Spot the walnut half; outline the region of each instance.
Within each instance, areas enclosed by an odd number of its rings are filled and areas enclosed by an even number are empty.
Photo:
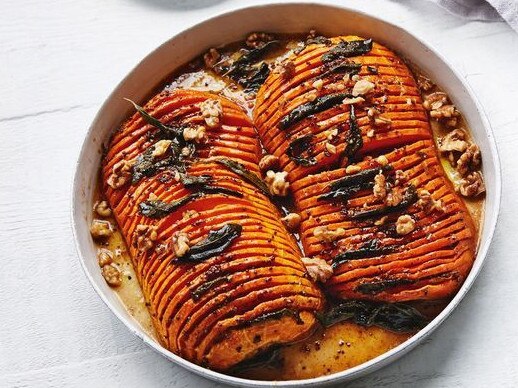
[[[468,175],[463,179],[462,179],[458,188],[460,194],[466,197],[475,197],[485,192],[485,186],[482,175],[479,171],[475,171]]]
[[[311,278],[315,281],[319,281],[325,283],[333,274],[333,268],[324,260],[316,257],[312,258],[307,257],[303,257],[301,260],[305,266],[308,273]]]

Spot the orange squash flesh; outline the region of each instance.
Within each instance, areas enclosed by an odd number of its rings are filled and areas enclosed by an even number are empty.
[[[163,218],[153,219],[140,214],[139,205],[153,194],[159,201],[172,202],[183,198],[193,192],[174,179],[174,173],[161,172],[115,189],[108,184],[117,162],[133,160],[154,145],[156,129],[136,113],[112,137],[103,165],[102,176],[103,188],[126,242],[160,340],[164,346],[192,361],[219,370],[227,369],[271,346],[290,343],[311,333],[316,322],[314,313],[323,308],[322,293],[307,277],[296,242],[281,223],[279,211],[260,190],[221,164],[214,162],[214,158],[227,158],[241,163],[252,173],[259,175],[260,147],[256,132],[246,115],[235,103],[213,94],[184,90],[159,93],[144,106],[145,110],[166,125],[179,124],[204,125],[200,104],[207,100],[217,100],[221,105],[220,125],[214,128],[206,126],[206,141],[196,145],[195,159],[187,165],[187,173],[196,176],[207,174],[212,176],[211,185],[239,192],[240,196],[217,193],[207,193],[193,199]],[[175,257],[172,237],[177,232],[188,233],[191,246],[206,238],[209,232],[230,223],[242,225],[241,233],[224,252],[199,263],[183,263]],[[150,250],[138,248],[136,231],[139,224],[156,227],[158,238]],[[219,283],[209,283],[219,276],[225,279]],[[280,325],[293,327],[288,331],[279,329]],[[220,352],[228,348],[240,349],[234,352]],[[293,316],[284,316],[284,310],[292,312]],[[261,340],[249,341],[259,335]]]

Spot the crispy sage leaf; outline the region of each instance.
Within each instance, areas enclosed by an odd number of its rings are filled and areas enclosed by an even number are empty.
[[[270,196],[270,193],[265,183],[254,173],[248,170],[245,166],[238,162],[229,159],[223,158],[213,160],[216,162],[223,165],[247,181],[255,186],[260,190],[267,196]]]
[[[170,126],[163,123],[145,111],[144,108],[137,104],[133,101],[127,98],[124,99],[131,103],[144,119],[149,124],[160,130],[163,134],[164,138],[169,136],[166,135],[172,136],[175,138],[183,138],[183,126]]]
[[[198,190],[205,193],[211,193],[215,194],[219,193],[241,198],[243,194],[234,190],[218,186],[214,186],[210,184],[212,180],[212,176],[208,175],[204,175],[196,176],[183,173],[180,173],[180,180],[186,188]]]
[[[346,156],[351,158],[355,156],[357,152],[361,149],[363,145],[363,141],[360,129],[357,123],[355,112],[354,105],[350,105],[349,127],[349,131],[346,140],[346,145],[345,152]]]
[[[367,53],[371,51],[372,47],[372,39],[365,40],[342,41],[322,56],[322,62],[326,63],[340,58],[345,58],[362,55]]]
[[[179,208],[190,201],[196,198],[200,197],[201,193],[194,193],[187,196],[181,199],[171,202],[166,202],[159,200],[150,200],[142,202],[139,205],[140,213],[145,216],[150,218],[157,219],[163,218],[175,210]]]
[[[209,231],[207,238],[190,247],[190,248],[186,255],[178,258],[179,261],[194,263],[199,263],[209,258],[222,253],[227,247],[231,245],[234,240],[241,235],[242,227],[240,224],[228,223],[218,230],[214,231]]]
[[[413,307],[405,304],[397,303],[385,303],[354,300],[349,300],[336,305],[320,316],[321,322],[326,328],[342,321],[351,320],[356,323],[363,326],[379,326],[392,331],[399,332],[412,332],[422,328],[428,323],[428,319]]]
[[[290,142],[289,146],[286,153],[290,159],[294,161],[297,165],[306,166],[304,167],[316,165],[317,161],[313,156],[305,157],[303,155],[305,152],[310,153],[311,141],[313,135],[309,135],[303,136]]]
[[[374,239],[357,249],[347,250],[342,252],[338,254],[334,257],[332,266],[335,268],[340,265],[351,260],[354,260],[370,258],[394,252],[398,248],[395,246],[381,246],[379,239]]]

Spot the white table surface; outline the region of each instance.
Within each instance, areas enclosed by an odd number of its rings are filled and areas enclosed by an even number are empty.
[[[74,166],[83,137],[98,108],[114,86],[148,52],[177,32],[213,14],[260,1],[213,0],[2,0],[0,8],[0,258],[0,387],[181,387],[188,386],[207,387],[215,385],[174,365],[153,352],[132,335],[112,314],[93,291],[81,269],[72,240],[69,218],[70,187]],[[363,10],[403,26],[439,49],[461,72],[480,98],[493,126],[503,166],[503,197],[501,218],[486,266],[469,294],[452,316],[422,345],[405,357],[378,372],[352,383],[352,387],[384,386],[469,387],[518,386],[518,251],[516,235],[518,230],[518,171],[518,35],[503,23],[466,22],[427,2],[407,0],[399,2],[377,0],[365,1],[335,1]]]

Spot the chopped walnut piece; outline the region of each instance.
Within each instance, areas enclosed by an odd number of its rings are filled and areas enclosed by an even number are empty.
[[[435,119],[451,118],[455,116],[458,116],[459,114],[454,105],[444,105],[436,109],[431,110],[430,112],[430,116]]]
[[[295,213],[290,213],[281,219],[284,224],[289,231],[293,232],[297,230],[298,230],[301,221],[301,217],[299,214]]]
[[[133,161],[121,160],[114,165],[112,169],[112,173],[107,180],[107,184],[114,189],[117,189],[123,186],[129,181],[131,177],[131,173],[134,162]]]
[[[336,126],[335,128],[328,130],[325,132],[326,138],[329,141],[333,141],[338,135],[338,129]]]
[[[375,198],[379,200],[383,199],[387,196],[386,181],[386,177],[380,172],[374,177],[374,181],[373,192]]]
[[[199,126],[192,127],[188,127],[184,128],[183,133],[183,137],[185,141],[193,141],[197,143],[199,143],[203,141],[206,137],[206,128],[201,125],[197,125]]]
[[[439,108],[448,103],[448,97],[446,93],[442,92],[436,92],[428,95],[424,98],[423,107],[427,110],[431,111]]]
[[[439,147],[439,151],[444,152],[450,152],[454,151],[463,152],[468,148],[467,133],[462,129],[457,129],[438,139]]]
[[[353,88],[352,93],[353,96],[365,95],[371,92],[375,88],[375,84],[365,79],[361,79],[357,81],[356,82]],[[353,79],[354,81],[354,76]]]
[[[345,170],[346,174],[354,174],[360,172],[362,170],[360,166],[356,165],[348,165]]]
[[[397,234],[402,235],[406,235],[410,233],[415,230],[415,226],[416,224],[415,220],[409,215],[402,215],[400,216],[399,216],[396,222],[396,230]]]
[[[460,194],[466,197],[475,197],[485,192],[485,186],[482,175],[479,171],[475,171],[470,174],[463,179],[462,179],[458,188]]]
[[[152,157],[155,158],[163,156],[166,153],[170,146],[172,142],[171,140],[161,140],[154,144],[152,152]]]
[[[380,218],[381,219],[375,221],[374,224],[376,226],[380,226],[384,225],[387,221],[388,220],[388,216],[384,216]]]
[[[263,172],[270,170],[277,169],[279,166],[279,158],[276,156],[268,154],[265,154],[261,159],[259,163],[259,169]]]
[[[177,231],[173,235],[172,239],[173,243],[173,249],[176,256],[177,257],[183,257],[190,249],[190,243],[189,236],[184,232]]]
[[[183,212],[182,216],[182,220],[187,220],[199,216],[199,214],[197,211],[193,210],[188,210],[184,212]]]
[[[113,235],[114,231],[112,226],[110,222],[105,220],[94,219],[90,227],[90,232],[93,238],[96,239],[100,239],[107,238]]]
[[[443,212],[444,210],[444,206],[441,200],[438,201],[434,200],[429,191],[425,190],[421,190],[417,193],[419,198],[417,202],[417,206],[421,208],[425,213],[430,213],[436,210]]]
[[[321,241],[326,242],[332,242],[345,235],[345,229],[344,229],[340,227],[334,230],[330,230],[327,226],[319,226],[314,229],[313,234],[315,237]]]
[[[404,182],[408,179],[408,177],[407,173],[402,170],[396,170],[395,173],[395,179],[394,183],[396,186],[399,185]]]
[[[260,47],[274,39],[273,35],[262,32],[254,32],[248,36],[245,42],[248,47],[252,48],[256,48]]]
[[[291,80],[294,76],[296,71],[295,64],[291,61],[287,61],[282,64],[281,69],[281,77],[286,81]]]
[[[94,210],[99,216],[103,217],[107,217],[111,216],[112,212],[109,206],[107,201],[97,201],[94,205]]]
[[[153,248],[158,237],[157,228],[159,227],[150,225],[138,224],[135,231],[136,239],[136,246],[140,252],[145,252]]]
[[[367,131],[366,136],[369,138],[373,138],[375,135],[375,130],[373,129],[371,129]]]
[[[386,205],[391,207],[399,205],[402,202],[403,198],[403,191],[397,188],[395,188],[388,192],[385,199],[385,203]]]
[[[376,162],[382,166],[384,166],[388,165],[389,162],[386,156],[385,155],[381,155],[376,158]]]
[[[117,287],[121,285],[122,283],[122,276],[121,272],[115,265],[111,264],[102,267],[101,272],[103,277],[109,286],[113,287]]]
[[[269,169],[266,174],[265,181],[271,193],[271,194],[279,196],[287,196],[290,184],[286,179],[288,174],[287,172],[275,172]]]
[[[223,112],[223,109],[220,101],[215,99],[207,99],[200,104],[200,110],[204,119],[206,124],[212,128],[220,126],[220,119]]]
[[[317,80],[313,82],[312,87],[318,91],[319,91],[323,88],[324,84],[324,81],[321,79],[317,79]]]
[[[383,115],[378,115],[374,117],[374,125],[377,126],[386,126],[391,124],[392,122],[392,120],[390,118],[382,116]]]
[[[218,63],[221,58],[221,56],[218,50],[214,48],[210,48],[207,53],[205,53],[203,58],[204,60],[205,66],[208,68],[212,68]]]
[[[100,267],[103,267],[112,263],[113,261],[113,255],[112,251],[109,250],[104,248],[100,248],[97,253],[98,262]]]
[[[477,170],[481,165],[481,153],[479,147],[475,144],[471,144],[458,159],[456,167],[458,172],[463,176],[467,175],[472,171]]]
[[[435,85],[431,80],[426,77],[422,75],[419,75],[417,78],[417,83],[419,88],[423,91],[427,92],[431,90]]]
[[[359,97],[349,98],[344,98],[344,100],[342,102],[343,105],[351,105],[364,102],[365,100],[364,98],[357,96]]]
[[[313,257],[315,258],[302,257],[301,259],[311,279],[325,283],[333,274],[333,268],[324,260],[319,258]]]
[[[328,142],[326,142],[325,145],[326,151],[331,155],[332,155],[336,154],[337,150],[336,151],[336,146]]]

